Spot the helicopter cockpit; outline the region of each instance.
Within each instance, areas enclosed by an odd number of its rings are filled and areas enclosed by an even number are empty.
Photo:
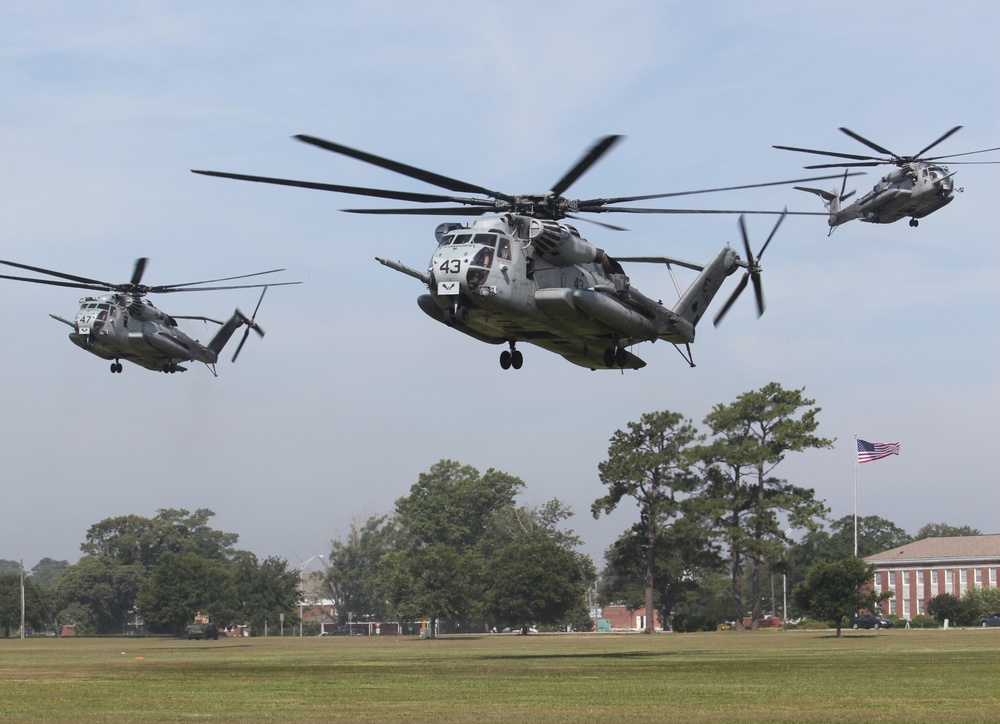
[[[496,259],[511,261],[511,238],[501,229],[480,230],[460,228],[451,230],[439,236],[439,245],[435,257],[436,263],[431,265],[448,276],[460,273],[461,261],[467,260],[467,270],[465,276],[465,281],[469,290],[477,289],[485,283]]]
[[[116,306],[110,303],[90,298],[83,298],[75,319],[77,328],[82,333],[97,333],[104,327],[108,320],[117,310]]]

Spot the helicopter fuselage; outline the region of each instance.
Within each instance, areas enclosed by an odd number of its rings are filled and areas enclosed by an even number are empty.
[[[419,307],[434,319],[488,344],[509,344],[513,355],[516,341],[524,341],[556,353],[578,365],[592,369],[615,367],[638,369],[646,364],[627,349],[639,342],[662,339],[680,345],[694,341],[695,325],[724,279],[738,267],[739,256],[727,244],[705,268],[697,281],[673,310],[633,289],[621,265],[581,238],[573,227],[521,216],[506,216],[477,219],[469,228],[447,223],[439,228],[438,243],[425,275],[381,258],[381,263],[426,282],[429,292],[417,298]],[[501,365],[507,367],[512,358],[501,355]],[[512,366],[520,367],[516,354]]]
[[[903,165],[880,180],[871,191],[830,217],[829,224],[835,226],[854,219],[872,223],[887,224],[906,218],[921,219],[953,201],[955,191],[953,175],[946,166],[921,162],[911,162]]]
[[[193,339],[179,329],[175,320],[145,299],[122,294],[109,294],[96,297],[85,297],[80,300],[80,307],[73,322],[54,317],[73,327],[68,337],[75,345],[103,359],[116,361],[112,365],[112,372],[121,372],[119,360],[127,360],[148,369],[166,372],[186,371],[179,363],[196,361],[211,365],[218,360],[217,351]]]

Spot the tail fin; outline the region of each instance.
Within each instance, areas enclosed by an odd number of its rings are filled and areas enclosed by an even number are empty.
[[[736,251],[726,243],[705,266],[672,310],[680,319],[688,323],[691,328],[690,336],[693,341],[694,328],[700,320],[727,277],[738,269],[740,258]]]
[[[824,202],[825,207],[829,213],[828,224],[830,228],[829,236],[835,227],[844,221],[839,218],[841,211],[841,203],[853,195],[856,191],[846,192],[846,184],[848,173],[845,169],[842,187],[839,195],[836,190],[828,191],[808,187],[794,186],[794,189],[812,193],[820,197]]]
[[[248,319],[237,307],[232,317],[226,321],[206,346],[218,357],[222,350],[229,341],[236,330],[246,324],[247,328],[231,360],[235,362],[252,329],[262,338],[266,332],[255,322],[256,315],[268,287],[265,286],[252,316]]]

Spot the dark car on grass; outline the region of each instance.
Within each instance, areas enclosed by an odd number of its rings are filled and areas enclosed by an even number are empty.
[[[219,629],[215,624],[207,623],[197,623],[186,626],[185,630],[185,637],[189,640],[197,639],[201,640],[210,639],[218,640],[219,636]]]
[[[859,629],[861,628],[868,629],[893,628],[893,622],[889,619],[872,614],[862,614],[851,619],[850,623],[851,629]]]

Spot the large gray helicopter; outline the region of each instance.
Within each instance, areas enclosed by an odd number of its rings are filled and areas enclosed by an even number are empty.
[[[73,321],[51,314],[52,318],[73,328],[68,338],[79,347],[110,362],[111,373],[121,373],[123,359],[148,369],[169,373],[186,371],[181,362],[202,362],[217,376],[215,365],[222,351],[236,330],[245,325],[247,328],[232,358],[234,363],[252,329],[262,338],[265,332],[255,321],[267,286],[282,286],[301,282],[212,286],[203,285],[276,273],[285,270],[281,269],[205,281],[153,286],[140,284],[148,259],[142,257],[136,261],[132,277],[128,283],[115,284],[0,259],[0,264],[54,277],[50,279],[4,275],[0,278],[46,285],[111,292],[107,294],[80,298],[80,307]],[[144,297],[148,294],[223,290],[261,287],[261,295],[253,314],[249,318],[237,309],[226,322],[200,316],[171,316],[158,309]],[[179,330],[176,319],[193,319],[217,324],[221,327],[207,344],[203,344]]]
[[[846,128],[839,128],[842,132],[885,156],[881,157],[825,151],[778,145],[772,146],[778,149],[850,159],[855,161],[804,166],[806,169],[868,167],[889,164],[897,166],[896,170],[881,178],[871,191],[844,208],[840,205],[856,192],[846,192],[846,171],[840,191],[795,186],[796,189],[816,194],[823,200],[829,214],[828,221],[831,234],[837,226],[855,219],[869,223],[888,224],[909,216],[909,226],[918,227],[919,220],[950,203],[956,191],[963,192],[963,188],[955,189],[953,176],[957,173],[936,162],[954,158],[999,150],[999,147],[970,152],[931,157],[923,155],[962,128],[956,126],[913,156],[900,156]],[[1000,163],[996,161],[978,162],[948,161],[953,164],[991,164]]]
[[[469,224],[443,223],[434,232],[438,245],[425,272],[378,256],[381,264],[426,283],[429,292],[417,298],[419,307],[432,318],[481,341],[509,347],[499,355],[502,368],[521,368],[524,355],[515,347],[520,340],[556,353],[573,363],[588,368],[642,368],[646,363],[628,349],[639,342],[662,339],[674,344],[693,367],[690,348],[697,324],[727,277],[741,267],[747,271],[715,321],[719,322],[750,280],[754,285],[759,315],[764,309],[759,260],[774,232],[755,257],[751,251],[742,214],[780,214],[778,225],[788,212],[660,209],[617,206],[626,202],[803,182],[815,178],[692,191],[626,197],[571,200],[562,194],[622,137],[615,135],[602,138],[545,194],[509,195],[310,136],[299,135],[300,141],[407,176],[455,193],[476,194],[485,198],[376,189],[211,171],[193,171],[205,175],[420,203],[450,203],[444,207],[415,207],[399,209],[344,209],[350,213],[484,216]],[[701,265],[664,256],[613,258],[583,238],[576,228],[560,221],[585,213],[739,213],[746,259],[724,244],[710,261]],[[643,295],[631,285],[620,261],[660,263],[697,270],[697,278],[672,308]],[[621,230],[618,226],[594,221],[605,228]]]

